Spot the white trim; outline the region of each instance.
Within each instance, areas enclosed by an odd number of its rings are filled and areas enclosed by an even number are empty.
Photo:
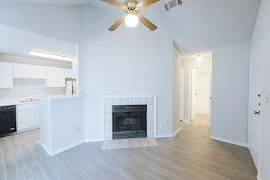
[[[173,137],[173,134],[165,134],[161,135],[159,135],[155,138],[169,138]]]
[[[181,131],[181,127],[180,127],[173,133],[173,137]]]
[[[218,137],[210,135],[210,138],[214,140],[223,142],[236,145],[244,147],[248,147],[248,144],[246,143],[239,142],[230,140],[223,138]]]
[[[17,134],[25,132],[34,130],[39,129],[39,126],[35,126],[35,127],[25,129],[17,131],[15,134]]]
[[[190,123],[190,121],[188,120],[183,120],[183,122]]]
[[[261,176],[260,175],[259,173],[257,176],[257,180],[262,180]]]
[[[104,141],[104,138],[97,138],[95,139],[85,139],[84,143],[85,142],[87,143],[90,142],[100,142]]]
[[[81,140],[81,141],[76,142],[70,145],[63,147],[65,148],[60,148],[59,150],[53,151],[52,152],[50,156],[52,156],[64,151],[68,150],[69,149],[79,145],[85,142],[83,141],[85,140]]]
[[[186,68],[182,67],[180,73],[181,74],[180,77],[180,83],[179,81],[180,85],[180,120],[183,120],[185,116],[185,99],[184,101],[185,97],[185,81],[184,83],[185,79],[185,69]]]
[[[39,141],[39,143],[42,147],[48,154],[50,156],[52,156],[52,151],[42,143]]]

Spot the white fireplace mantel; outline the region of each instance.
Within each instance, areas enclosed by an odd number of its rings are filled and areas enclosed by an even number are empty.
[[[156,99],[156,95],[149,95],[143,96],[137,95],[139,96],[103,96],[102,99],[102,118],[104,122],[104,140],[112,140],[112,106],[115,105],[147,105],[147,137],[156,137],[157,131],[156,133],[157,126],[157,122],[156,124],[157,118],[156,114],[157,112]]]

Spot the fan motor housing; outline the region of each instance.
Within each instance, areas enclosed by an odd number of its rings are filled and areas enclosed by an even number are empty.
[[[140,5],[139,7],[138,4],[139,2],[136,0],[128,0],[123,3],[124,7],[123,9],[126,13],[130,14],[134,14],[138,13],[141,9]]]

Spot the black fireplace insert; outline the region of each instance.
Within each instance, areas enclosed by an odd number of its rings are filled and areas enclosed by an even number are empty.
[[[113,107],[112,105],[113,121],[113,139],[138,138],[145,137],[147,137],[147,106],[145,105],[114,105]]]

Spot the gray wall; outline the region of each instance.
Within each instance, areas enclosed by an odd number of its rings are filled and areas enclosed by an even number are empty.
[[[269,139],[270,135],[270,110],[269,112],[270,107],[269,103],[266,102],[266,96],[270,97],[270,56],[269,52],[270,46],[270,25],[269,21],[270,13],[270,1],[268,0],[262,0],[254,32],[251,44],[251,49],[253,50],[262,40],[263,42],[264,54],[264,69],[263,80],[264,78],[263,87],[263,93],[262,116],[262,120],[261,143],[261,158],[260,167],[261,167],[259,171],[262,180],[266,180],[270,179],[270,169],[269,171],[270,163],[270,143]]]
[[[248,143],[248,110],[249,88],[249,63],[250,45],[249,41],[244,43],[236,44],[228,46],[219,47],[213,49],[212,76],[212,109],[211,107],[212,115],[212,130],[211,135],[216,137],[238,142],[244,143]]]
[[[102,119],[101,96],[112,95],[157,95],[157,99],[158,103],[157,108],[158,127],[157,132],[159,136],[166,136],[172,134],[173,126],[173,41],[157,35],[139,23],[137,28],[127,28],[123,23],[115,32],[109,32],[107,29],[112,25],[113,21],[119,17],[109,14],[90,5],[84,7],[83,59],[82,70],[83,86],[85,102],[85,117],[86,139],[99,139],[103,138],[104,132],[104,120]]]

